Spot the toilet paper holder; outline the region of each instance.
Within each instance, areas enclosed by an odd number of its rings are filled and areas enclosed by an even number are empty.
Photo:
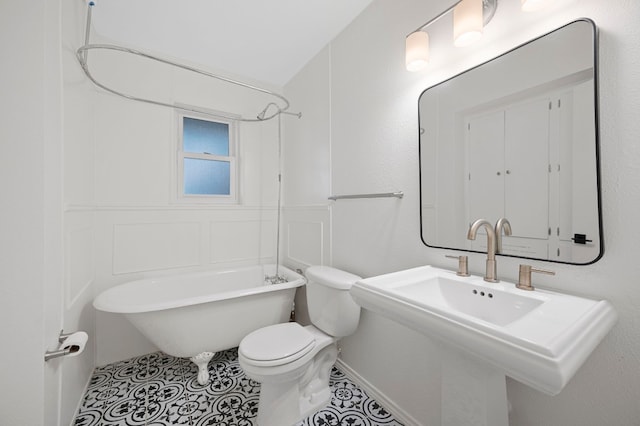
[[[49,351],[45,352],[44,358],[45,362],[51,359],[71,354],[79,351],[81,349],[77,346],[72,346],[67,348],[53,351]],[[58,342],[63,343],[69,337],[75,333],[64,333],[64,330],[61,330],[59,335]]]

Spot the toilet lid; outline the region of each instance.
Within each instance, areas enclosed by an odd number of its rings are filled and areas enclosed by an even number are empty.
[[[246,336],[241,343],[239,349],[245,358],[263,363],[267,362],[270,364],[282,364],[296,360],[303,356],[313,349],[315,342],[314,336],[298,323],[292,322],[269,326],[255,331]]]

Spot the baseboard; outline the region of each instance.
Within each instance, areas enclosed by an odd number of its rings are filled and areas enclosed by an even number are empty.
[[[395,403],[368,381],[339,358],[336,363],[336,367],[342,371],[348,378],[363,388],[366,393],[378,402],[388,411],[392,414],[394,418],[406,426],[425,426],[418,421]]]

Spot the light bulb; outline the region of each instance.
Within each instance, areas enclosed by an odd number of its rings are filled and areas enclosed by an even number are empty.
[[[454,45],[459,47],[466,46],[478,40],[482,36],[483,28],[483,4],[482,0],[463,0],[453,9],[454,35]]]
[[[423,31],[415,31],[415,32],[406,37],[406,66],[407,70],[413,72],[421,70],[427,65],[429,58],[429,37],[427,33]]]

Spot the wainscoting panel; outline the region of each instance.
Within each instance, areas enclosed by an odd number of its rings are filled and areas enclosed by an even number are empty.
[[[115,224],[113,234],[113,275],[120,274],[194,266],[200,265],[200,242],[202,231],[200,223],[133,223],[131,224]]]
[[[276,233],[276,221],[250,220],[228,220],[210,222],[210,230],[211,264],[252,261],[258,262],[265,258],[271,258],[275,256]]]
[[[323,251],[324,242],[323,239],[323,222],[307,222],[297,221],[288,223],[288,249],[287,254],[290,259],[296,262],[311,265],[319,265],[324,264]]]
[[[312,265],[326,265],[330,264],[330,245],[329,243],[330,219],[328,207],[295,207],[287,210],[285,216],[285,236],[286,246],[285,250],[287,263],[299,267],[304,267]]]

